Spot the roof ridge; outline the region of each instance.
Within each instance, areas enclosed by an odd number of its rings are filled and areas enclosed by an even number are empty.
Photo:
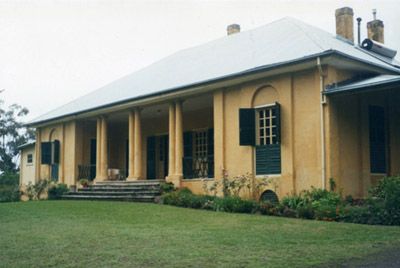
[[[323,51],[327,50],[327,46],[324,41],[316,35],[314,34],[310,31],[307,31],[303,28],[305,27],[309,28],[311,27],[315,29],[317,29],[322,32],[330,34],[330,33],[318,28],[298,20],[291,17],[285,17],[286,20],[300,30],[302,33]],[[319,41],[318,43],[316,40],[317,38]],[[321,43],[324,43],[323,45],[319,44]]]

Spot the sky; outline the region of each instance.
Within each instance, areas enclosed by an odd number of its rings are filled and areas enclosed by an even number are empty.
[[[31,113],[23,119],[26,122],[118,79],[134,72],[180,50],[199,45],[226,36],[227,25],[235,23],[240,24],[242,31],[253,29],[285,17],[292,17],[335,34],[335,9],[346,6],[353,8],[354,14],[354,35],[357,39],[356,18],[361,16],[361,40],[367,38],[366,23],[373,20],[372,9],[377,8],[377,19],[383,20],[385,45],[400,52],[400,0],[351,0],[347,1],[327,0],[283,0],[181,0],[103,1],[21,0],[0,0],[0,90],[4,90],[0,95],[5,102],[3,107],[16,103],[29,109]]]

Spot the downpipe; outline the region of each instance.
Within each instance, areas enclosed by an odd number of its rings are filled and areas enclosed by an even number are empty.
[[[317,66],[319,71],[320,79],[320,83],[321,103],[320,111],[321,121],[321,173],[322,189],[326,190],[326,179],[325,181],[326,174],[325,153],[325,128],[324,111],[324,107],[326,103],[326,99],[325,95],[322,94],[324,90],[324,76],[321,64],[320,57],[318,57],[317,60]]]

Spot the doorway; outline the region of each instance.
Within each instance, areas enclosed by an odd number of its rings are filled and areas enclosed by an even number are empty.
[[[147,179],[150,180],[156,179],[159,180],[164,180],[168,173],[168,135],[159,135],[157,136],[151,136],[147,137],[147,170],[146,168],[147,175]]]

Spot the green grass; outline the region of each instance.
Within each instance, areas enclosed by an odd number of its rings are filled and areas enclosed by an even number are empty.
[[[382,251],[400,247],[400,227],[372,226],[312,221],[255,215],[221,213],[188,209],[152,204],[113,202],[59,201],[37,201],[33,202],[5,203],[0,204],[0,267],[279,267],[340,266],[342,262],[365,260]]]

